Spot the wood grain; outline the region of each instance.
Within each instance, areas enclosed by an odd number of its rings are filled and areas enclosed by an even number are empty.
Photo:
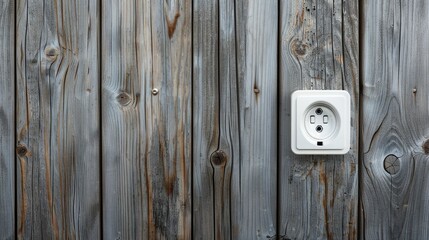
[[[357,239],[358,164],[359,97],[358,34],[358,1],[333,1],[329,0],[319,1],[294,1],[280,0],[280,45],[281,49],[280,70],[280,120],[279,124],[280,168],[279,183],[280,195],[279,238],[286,239]],[[290,98],[293,91],[304,89],[344,89],[350,93],[352,101],[351,112],[351,148],[347,155],[341,156],[314,156],[296,155],[291,151],[290,132]]]
[[[429,34],[427,30],[429,26],[429,2],[422,0],[400,1],[366,1],[362,3],[362,64],[363,81],[362,104],[362,134],[361,153],[363,157],[361,207],[362,237],[368,239],[429,239],[429,203],[428,198],[429,190],[429,155],[429,110],[428,106],[429,98],[429,44]]]
[[[17,225],[19,239],[42,239],[46,238],[65,239],[100,239],[100,173],[99,78],[99,5],[97,0],[59,1],[18,0],[17,5],[17,44],[16,49],[17,63],[17,121],[16,125],[17,143]]]
[[[277,1],[218,1],[198,0],[193,2],[193,100],[193,161],[193,238],[198,239],[266,239],[276,236],[277,162],[277,32],[278,24]]]
[[[14,149],[15,137],[15,115],[15,98],[14,94],[15,90],[15,61],[14,57],[15,35],[15,6],[14,1],[8,0],[1,0],[0,3],[0,239],[15,239],[15,172],[15,153]]]
[[[103,191],[103,236],[107,239],[191,239],[191,233],[191,105],[192,88],[191,81],[191,0],[153,1],[127,0],[123,1],[103,0],[102,21],[102,81]]]

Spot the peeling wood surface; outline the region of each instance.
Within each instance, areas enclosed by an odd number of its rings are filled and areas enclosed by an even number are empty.
[[[117,0],[102,0],[102,117],[103,165],[103,236],[107,239],[191,239],[191,234],[191,129],[191,39],[191,0],[156,1]]]
[[[361,154],[363,161],[361,184],[361,214],[362,238],[371,239],[429,239],[429,218],[429,123],[428,119],[429,113],[428,103],[429,99],[429,44],[429,3],[423,0],[397,1],[390,0],[376,1],[365,0],[362,4],[362,65],[363,81],[362,104],[362,135]]]
[[[274,239],[276,234],[277,196],[277,62],[278,1],[230,1],[224,0],[218,1],[198,0],[193,2],[193,136],[193,239]]]
[[[97,0],[57,1],[18,0],[16,11],[17,26],[16,33],[17,108],[16,137],[17,167],[16,171],[17,187],[17,234],[19,239],[100,239],[100,171],[99,80],[99,5]]]
[[[15,159],[14,140],[15,112],[14,94],[15,88],[15,73],[14,69],[15,63],[14,57],[15,35],[15,4],[13,0],[1,0],[0,3],[0,239],[15,239]]]
[[[279,238],[287,239],[357,239],[358,169],[359,92],[358,59],[359,55],[358,46],[358,1],[333,1],[329,0],[319,1],[294,1],[280,0],[280,7],[280,103],[279,142],[280,150],[279,163],[280,169],[279,182],[280,186],[279,219]],[[303,89],[343,89],[349,92],[352,100],[351,113],[351,148],[349,153],[343,156],[301,156],[293,154],[290,148],[290,97],[293,91]]]

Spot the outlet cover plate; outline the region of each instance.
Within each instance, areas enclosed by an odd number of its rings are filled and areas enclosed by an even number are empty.
[[[335,155],[346,154],[350,149],[350,131],[351,127],[350,110],[350,96],[347,91],[339,90],[300,90],[293,92],[291,102],[291,146],[293,153],[301,155]]]

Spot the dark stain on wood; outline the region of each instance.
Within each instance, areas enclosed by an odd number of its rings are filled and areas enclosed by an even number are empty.
[[[296,17],[295,25],[298,27],[302,25],[304,21],[305,11],[305,10],[303,7],[301,12],[298,12],[297,10]]]
[[[146,187],[147,197],[147,210],[148,228],[148,238],[150,239],[154,237],[155,235],[156,228],[155,227],[155,222],[153,214],[153,202],[152,189],[151,182],[152,180],[149,173],[149,165],[148,167],[149,161],[149,153],[147,150],[145,153],[144,169],[145,175],[144,173]],[[148,141],[146,141],[146,150],[148,147]]]
[[[254,89],[253,90],[255,94],[259,94],[260,92],[259,88],[257,86],[255,82],[254,87]]]
[[[51,220],[51,223],[54,236],[54,239],[59,239],[59,231],[55,213],[54,211],[54,207],[53,198],[51,189],[51,179],[50,175],[51,171],[50,151],[50,145],[49,138],[45,138],[44,141],[44,151],[45,171],[46,187],[47,191],[47,195],[49,210],[48,209]]]
[[[423,144],[422,146],[423,150],[426,155],[429,155],[429,139],[427,139]]]
[[[167,20],[168,34],[169,38],[173,38],[172,37],[175,31],[178,19],[180,17],[180,13],[178,12],[177,11],[174,17],[173,21],[170,21],[168,17],[165,19]]]
[[[25,186],[26,180],[26,174],[25,176],[26,170],[26,161],[22,158],[20,158],[20,165],[21,163],[20,170],[20,175],[22,184],[21,185],[21,201],[19,221],[18,232],[18,239],[22,239],[24,235],[25,224],[27,208],[28,202],[27,204],[27,199],[26,184]]]
[[[353,226],[356,226],[356,218],[350,218],[350,221],[348,223],[348,231],[350,234],[348,235],[348,239],[351,240],[357,239],[357,232],[355,227]],[[350,216],[354,216],[354,209],[349,206],[349,214]]]
[[[324,211],[325,230],[327,235],[327,239],[333,239],[333,235],[330,231],[329,217],[328,214],[328,208],[327,204],[328,200],[328,195],[329,191],[328,190],[329,186],[327,181],[327,177],[325,171],[324,166],[320,166],[320,173],[319,178],[320,184],[324,186],[324,195],[322,200],[322,204]]]
[[[260,95],[260,90],[257,85],[256,82],[256,78],[254,83],[253,90],[253,91],[255,95],[255,100],[258,101],[259,93]]]
[[[174,188],[176,181],[175,181],[177,177],[176,176],[176,171],[173,171],[175,172],[171,175],[166,176],[165,181],[165,186],[167,194],[170,195],[173,193]]]

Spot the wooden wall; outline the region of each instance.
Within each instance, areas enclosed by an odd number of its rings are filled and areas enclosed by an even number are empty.
[[[15,5],[13,0],[1,0],[0,3],[0,68],[0,239],[13,239],[16,237],[15,226],[16,222],[15,209],[16,204],[15,197],[16,186],[15,183],[15,109],[15,99],[14,95],[15,91],[15,56],[14,52],[15,40]]]
[[[97,0],[57,1],[19,0],[16,7],[16,38],[15,42],[16,78],[16,175],[16,234],[19,239],[42,239],[47,237],[66,239],[74,238],[85,239],[95,239],[101,237],[100,167],[102,163],[100,156],[100,100],[99,96],[100,80],[100,39],[99,35],[100,5]]]
[[[279,158],[279,224],[278,229],[279,235],[287,239],[316,239],[320,238],[333,239],[357,239],[358,174],[359,108],[359,84],[358,1],[295,1],[281,0],[281,4],[280,71],[279,146],[282,146]],[[314,89],[321,90],[325,89],[346,90],[351,96],[351,149],[346,155],[328,156],[302,156],[294,155],[290,148],[290,110],[290,98],[293,91],[302,89]]]
[[[429,109],[429,32],[424,29],[429,29],[429,2],[420,0],[400,1],[373,1],[365,0],[362,7],[361,36],[362,45],[361,56],[362,71],[361,146],[360,152],[361,160],[361,208],[361,237],[368,239],[427,239],[429,235]]]
[[[429,239],[429,77],[429,3],[424,0],[337,1],[331,0],[161,0],[83,0],[69,1],[47,0],[0,0],[0,239],[336,239]],[[297,156],[290,149],[290,97],[292,92],[300,89],[344,89],[352,95],[351,148],[345,156]]]

